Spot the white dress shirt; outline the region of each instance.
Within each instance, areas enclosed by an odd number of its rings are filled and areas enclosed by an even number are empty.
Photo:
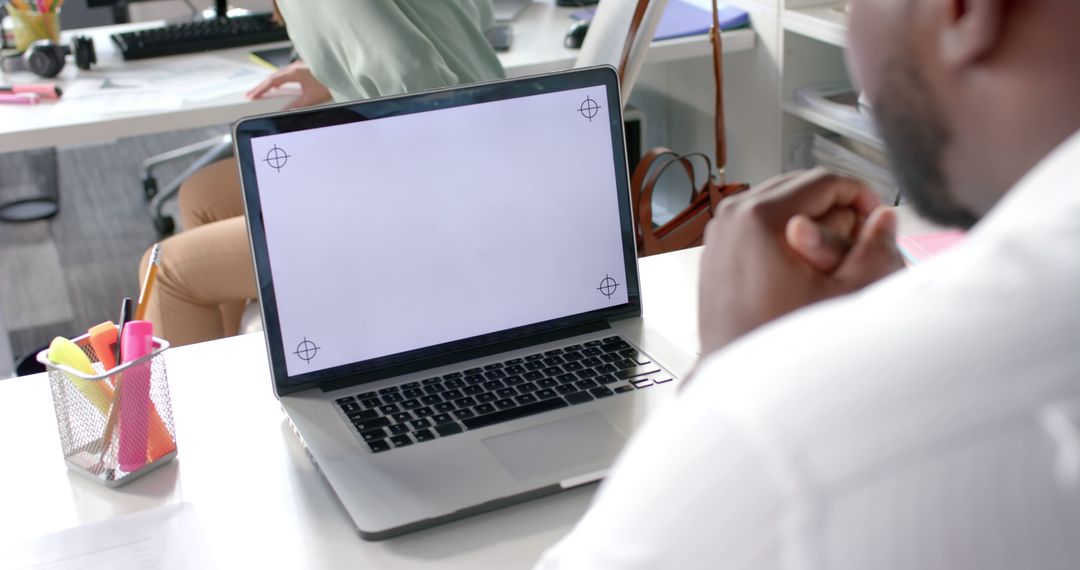
[[[655,414],[631,441],[579,525],[540,560],[539,569],[706,568],[740,569],[917,570],[1080,569],[1080,132],[1061,145],[1011,190],[961,245],[916,268],[891,277],[859,293],[810,307],[759,329],[704,361],[683,394]]]

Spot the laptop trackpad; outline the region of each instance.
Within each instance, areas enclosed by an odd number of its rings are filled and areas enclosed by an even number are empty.
[[[610,465],[625,443],[626,437],[606,420],[599,412],[590,412],[585,414],[497,436],[482,441],[514,479],[523,481],[546,476],[568,476],[604,469]]]

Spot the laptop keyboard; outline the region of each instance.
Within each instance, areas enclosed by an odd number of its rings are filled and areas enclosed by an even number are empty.
[[[430,378],[337,398],[336,403],[372,451],[378,453],[459,433],[636,390],[671,381],[672,376],[619,337],[613,337],[577,344]]]

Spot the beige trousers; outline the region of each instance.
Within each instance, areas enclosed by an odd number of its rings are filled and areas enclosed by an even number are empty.
[[[163,241],[159,272],[150,297],[146,318],[154,324],[155,334],[178,346],[236,335],[246,301],[258,297],[243,213],[242,193],[235,159],[229,158],[207,166],[188,179],[181,187],[178,200],[183,231]],[[139,275],[142,282],[149,256],[149,249],[141,259]]]

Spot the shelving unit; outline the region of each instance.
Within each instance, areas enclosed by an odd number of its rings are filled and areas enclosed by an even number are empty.
[[[785,8],[782,14],[783,26],[786,31],[792,32],[840,47],[846,47],[846,38],[847,18],[843,3],[832,3],[825,5],[815,5],[797,8],[799,4],[788,1],[789,6],[795,3],[795,7]]]

